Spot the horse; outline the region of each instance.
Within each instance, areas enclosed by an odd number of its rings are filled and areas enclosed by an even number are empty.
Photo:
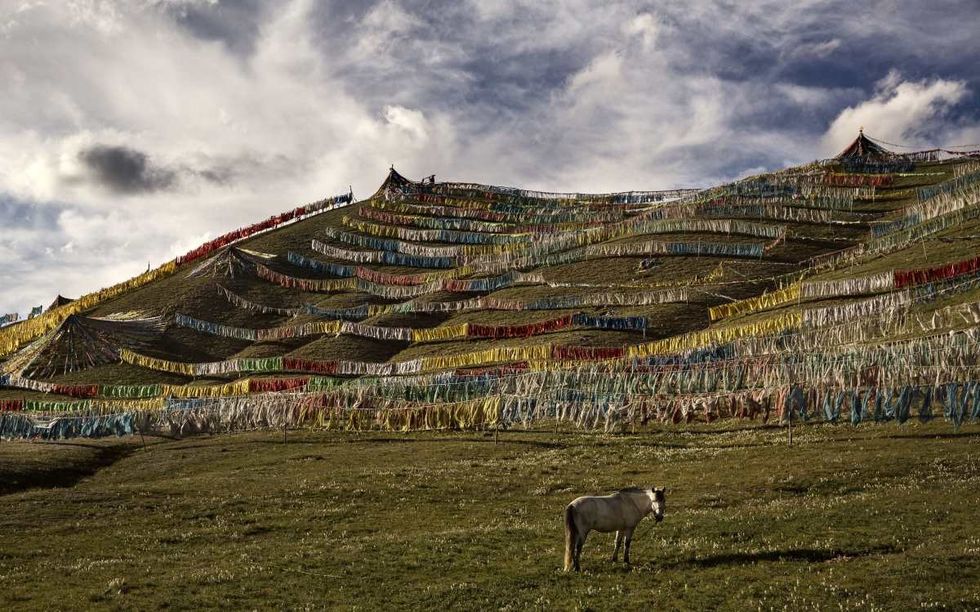
[[[564,564],[565,571],[572,569],[580,571],[580,555],[589,532],[593,530],[605,533],[616,531],[615,546],[611,561],[616,562],[621,544],[625,539],[624,562],[630,565],[630,549],[634,531],[638,523],[652,512],[657,522],[662,522],[666,506],[665,498],[666,488],[641,488],[633,487],[620,490],[613,494],[605,496],[583,496],[576,499],[566,506],[564,516],[566,536]]]

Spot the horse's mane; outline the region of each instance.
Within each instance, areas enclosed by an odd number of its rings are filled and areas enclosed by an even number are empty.
[[[645,493],[648,489],[637,487],[626,487],[628,488],[619,489],[616,493]]]

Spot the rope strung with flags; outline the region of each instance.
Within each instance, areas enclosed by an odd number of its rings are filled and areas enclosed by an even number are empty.
[[[155,432],[177,435],[226,432],[257,428],[310,427],[331,429],[409,431],[440,429],[456,430],[522,426],[554,420],[568,421],[582,428],[608,430],[654,422],[709,422],[722,418],[753,418],[806,421],[905,421],[915,415],[921,420],[935,419],[935,408],[941,408],[941,415],[954,424],[980,417],[980,384],[974,380],[881,386],[834,387],[802,381],[773,388],[672,395],[659,393],[604,394],[577,387],[546,389],[532,395],[504,391],[472,399],[453,401],[412,401],[372,396],[341,389],[324,393],[273,393],[250,397],[240,396],[139,400],[52,402],[9,400],[0,401],[0,438],[59,439]]]
[[[595,347],[595,351],[549,344],[512,347],[500,347],[468,353],[434,356],[396,362],[313,361],[286,357],[257,359],[253,358],[237,359],[206,363],[189,363],[172,361],[141,355],[127,349],[119,349],[121,361],[155,370],[191,376],[206,376],[250,372],[275,372],[294,371],[317,374],[382,375],[389,376],[522,361],[563,360],[603,360],[646,357],[662,354],[670,354],[753,335],[769,334],[791,328],[798,328],[802,322],[800,313],[791,313],[764,321],[716,329],[701,330],[650,342],[623,347]]]
[[[220,237],[180,257],[125,281],[83,296],[69,303],[51,308],[17,325],[0,328],[0,358],[4,358],[17,350],[22,346],[55,328],[70,315],[83,312],[132,290],[166,277],[174,273],[178,265],[204,257],[222,246],[302,217],[347,205],[353,200],[350,193],[310,204]]]
[[[346,334],[383,340],[426,342],[465,339],[508,338],[526,338],[573,328],[624,331],[645,330],[649,321],[644,317],[627,317],[595,316],[579,313],[530,324],[514,325],[483,325],[470,323],[432,328],[419,328],[375,326],[343,321],[323,321],[261,329],[240,328],[197,319],[183,314],[175,314],[175,323],[179,326],[218,336],[258,342],[271,341],[317,335]]]
[[[265,220],[233,231],[222,235],[198,247],[176,259],[176,264],[179,265],[200,259],[221,248],[230,244],[269,230],[276,228],[293,221],[346,206],[353,202],[353,194],[349,193],[314,202],[277,215]]]
[[[557,208],[525,208],[516,212],[508,212],[497,210],[498,206],[477,202],[477,206],[423,204],[423,200],[371,200],[371,207],[362,207],[361,212],[372,211],[419,216],[438,217],[448,221],[455,219],[502,223],[513,225],[538,225],[553,226],[557,224],[579,224],[593,221],[604,223],[620,221],[639,212],[626,209],[610,209],[606,208],[598,210],[589,207]],[[450,204],[441,199],[441,203]],[[455,201],[451,204],[461,204]]]
[[[541,274],[536,272],[525,273],[517,271],[510,271],[493,277],[470,279],[460,279],[448,278],[427,282],[423,284],[382,284],[362,278],[320,279],[298,278],[275,271],[261,264],[255,264],[256,273],[259,278],[285,287],[298,289],[309,292],[334,292],[355,291],[389,299],[400,299],[415,298],[434,293],[441,292],[463,293],[495,291],[499,289],[521,285],[545,284],[545,280]],[[378,280],[388,280],[383,276]],[[305,264],[311,260],[302,260]]]
[[[487,296],[448,302],[421,302],[413,300],[397,304],[381,305],[363,305],[345,308],[324,308],[311,304],[290,308],[275,307],[256,303],[242,297],[219,285],[217,290],[235,306],[255,312],[288,316],[307,315],[340,320],[359,320],[373,316],[402,313],[422,313],[463,312],[485,310],[525,311],[556,310],[587,307],[628,306],[642,306],[689,302],[690,290],[687,286],[627,293],[617,292],[563,296],[530,300],[519,300]]]
[[[519,224],[468,218],[455,216],[404,214],[390,212],[370,206],[363,206],[358,211],[358,215],[365,219],[384,224],[398,225],[433,230],[449,230],[488,233],[519,234],[533,234],[556,233],[600,225],[607,221],[592,219],[570,222],[528,224],[526,220]]]
[[[532,366],[545,377],[562,372],[554,368],[561,361],[606,360],[608,376],[646,376],[655,373],[677,383],[676,394],[697,388],[703,390],[738,389],[743,383],[758,387],[779,386],[783,381],[820,380],[837,384],[864,384],[872,373],[877,382],[921,380],[927,382],[935,377],[934,367],[954,377],[960,369],[976,369],[978,331],[975,327],[980,320],[980,302],[946,307],[929,316],[915,315],[908,318],[887,320],[891,334],[903,327],[935,331],[949,325],[969,322],[975,328],[952,335],[944,333],[908,340],[860,345],[841,335],[822,337],[823,332],[788,335],[742,337],[731,343],[633,362],[619,359],[624,353],[616,347],[585,347],[553,346],[548,359]],[[61,385],[12,376],[0,377],[0,385],[10,386],[77,397],[119,396],[119,389],[96,385]],[[328,374],[354,374],[357,367],[333,362],[313,362],[288,358],[284,360],[239,360],[238,369],[309,369]],[[209,397],[245,393],[244,383],[240,381],[236,385],[186,386],[157,385],[152,392],[184,397]],[[404,379],[422,384],[432,384],[446,377],[442,373]],[[681,379],[671,378],[684,371],[693,372],[697,376]],[[382,390],[394,384],[408,384],[377,380]],[[806,347],[798,342],[805,337],[816,341]],[[124,395],[134,395],[132,386],[122,386]],[[248,391],[253,393],[258,388],[249,382]],[[149,393],[144,389],[136,396],[145,398]],[[536,355],[540,358],[548,353],[538,349]],[[576,367],[572,371],[579,375],[584,371]],[[851,327],[848,322],[837,329]],[[288,383],[291,389],[300,383]],[[600,383],[590,379],[590,386]],[[465,360],[468,368],[473,360]],[[657,388],[665,388],[662,380]]]
[[[797,303],[804,300],[876,294],[915,286],[951,280],[980,273],[980,256],[929,268],[905,269],[895,270],[861,277],[827,280],[809,280],[793,284],[774,292],[709,308],[709,316],[713,322],[727,317],[762,311],[788,304]]]

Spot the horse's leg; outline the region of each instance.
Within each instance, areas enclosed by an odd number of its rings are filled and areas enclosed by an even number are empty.
[[[630,554],[632,538],[633,538],[634,528],[627,528],[625,532],[624,561],[626,565],[630,565]]]
[[[623,531],[616,531],[615,541],[615,545],[614,550],[612,557],[612,561],[616,563],[623,538]]]
[[[588,535],[588,531],[580,531],[575,545],[574,558],[574,571],[580,571],[580,559],[581,553]]]

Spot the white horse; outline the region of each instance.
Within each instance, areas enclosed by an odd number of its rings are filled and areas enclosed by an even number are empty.
[[[582,496],[573,501],[565,508],[565,520],[566,540],[564,564],[565,571],[572,569],[579,571],[580,567],[579,563],[581,552],[589,532],[593,530],[605,533],[616,531],[615,548],[611,559],[616,562],[621,544],[625,538],[624,562],[630,565],[630,550],[632,538],[637,524],[648,514],[653,513],[657,522],[662,522],[666,506],[665,499],[666,488],[627,488],[606,496]]]

